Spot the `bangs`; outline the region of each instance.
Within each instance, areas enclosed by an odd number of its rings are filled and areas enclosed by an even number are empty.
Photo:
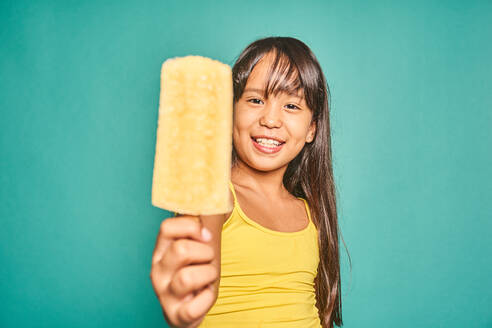
[[[296,96],[302,96],[298,91],[304,89],[298,69],[293,63],[294,61],[289,58],[286,54],[275,49],[273,56],[274,56],[273,62],[270,66],[268,77],[269,76],[265,90],[264,97],[268,100],[268,96],[272,94],[275,96],[281,92]]]

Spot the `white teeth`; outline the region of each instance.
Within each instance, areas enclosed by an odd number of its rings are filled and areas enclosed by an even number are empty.
[[[275,140],[271,139],[261,138],[257,138],[256,141],[258,143],[267,146],[279,146],[281,143]]]

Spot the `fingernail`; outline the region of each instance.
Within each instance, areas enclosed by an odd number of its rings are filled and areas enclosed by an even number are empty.
[[[204,227],[203,227],[201,231],[202,233],[202,238],[206,241],[210,241],[212,237],[212,236],[209,230]]]

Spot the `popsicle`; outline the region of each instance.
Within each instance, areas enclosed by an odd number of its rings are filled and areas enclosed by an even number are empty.
[[[232,144],[232,121],[233,93],[231,68],[227,64],[202,56],[186,56],[167,59],[162,63],[158,121],[152,187],[152,205],[174,212],[192,215],[210,215],[232,212],[233,202],[230,198],[229,186]]]

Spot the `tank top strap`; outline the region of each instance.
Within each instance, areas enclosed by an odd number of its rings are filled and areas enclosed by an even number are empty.
[[[234,203],[236,206],[237,202],[237,198],[235,192],[234,187],[231,181],[229,181],[229,185],[234,198]]]
[[[312,222],[312,220],[309,206],[307,202],[304,198],[300,197],[296,197],[304,202],[306,210],[309,220],[310,221]]]

